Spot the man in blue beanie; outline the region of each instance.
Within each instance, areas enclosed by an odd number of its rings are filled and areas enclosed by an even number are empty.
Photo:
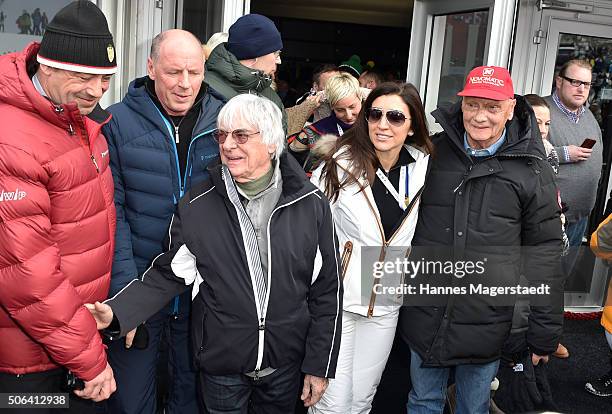
[[[277,67],[281,62],[280,53],[283,46],[280,33],[272,21],[267,17],[257,14],[249,14],[239,18],[229,29],[229,37],[227,42],[219,45],[213,49],[206,64],[206,73],[205,82],[228,100],[238,94],[247,93],[259,95],[271,100],[280,108],[283,114],[283,127],[287,132],[287,118],[282,101],[275,91],[271,87]]]

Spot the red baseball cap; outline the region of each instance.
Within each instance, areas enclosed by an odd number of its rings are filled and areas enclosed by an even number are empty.
[[[494,66],[481,66],[475,68],[468,74],[464,88],[456,95],[470,97],[485,98],[500,101],[514,98],[514,92],[512,80],[510,74],[506,68]]]

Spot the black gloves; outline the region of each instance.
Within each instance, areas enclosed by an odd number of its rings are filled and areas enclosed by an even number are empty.
[[[542,403],[542,397],[538,389],[533,365],[531,359],[531,355],[527,354],[510,368],[514,371],[509,385],[512,401],[512,412],[519,412],[519,413],[532,411]]]

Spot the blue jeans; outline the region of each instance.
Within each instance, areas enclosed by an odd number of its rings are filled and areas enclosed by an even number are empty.
[[[448,379],[451,368],[425,368],[421,366],[423,361],[417,353],[411,350],[411,365],[410,369],[412,385],[407,405],[408,414],[439,414],[443,413],[446,400],[446,394]],[[473,364],[459,365],[455,367],[456,399],[457,403],[456,414],[489,414],[491,382],[494,378],[499,366],[499,360],[485,364]]]
[[[300,364],[293,364],[278,369],[269,375],[255,379],[242,374],[222,375],[213,375],[200,371],[201,396],[206,409],[205,413],[212,414],[285,414],[294,412],[301,379]]]
[[[566,277],[570,275],[575,265],[580,253],[580,247],[582,244],[582,240],[587,228],[588,222],[588,217],[581,217],[575,221],[568,222],[566,228],[566,232],[568,239],[570,248],[568,254],[562,258],[563,271]]]

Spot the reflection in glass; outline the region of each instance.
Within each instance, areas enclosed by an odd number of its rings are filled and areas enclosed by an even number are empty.
[[[486,46],[487,30],[489,15],[488,9],[471,12],[446,15],[446,24],[443,55],[440,77],[438,100],[438,106],[451,104],[458,101],[457,93],[462,89],[466,76],[472,68],[483,65]]]
[[[559,37],[558,49],[555,64],[555,73],[557,73],[562,65],[569,60],[574,59],[588,60],[591,64],[593,68],[592,86],[589,94],[588,105],[593,114],[603,129],[603,121],[609,111],[609,104],[612,99],[612,81],[611,77],[612,65],[612,39],[565,33],[561,33]],[[553,89],[555,87],[553,78]]]

